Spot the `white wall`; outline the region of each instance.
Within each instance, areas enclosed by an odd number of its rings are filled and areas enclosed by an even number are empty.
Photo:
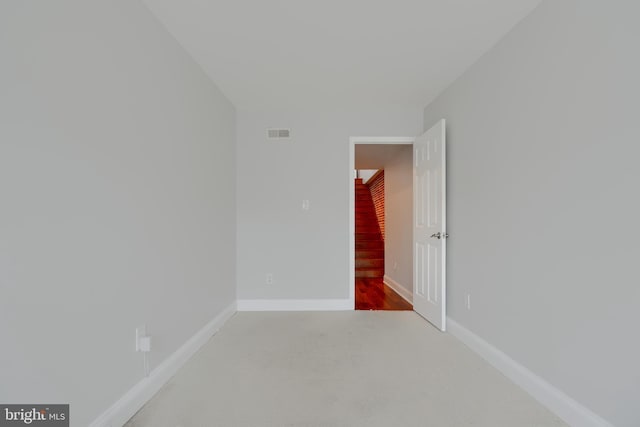
[[[359,177],[364,181],[362,182],[366,184],[370,178],[371,178],[379,171],[376,169],[362,169],[364,170],[359,170]]]
[[[89,2],[82,0],[32,1],[12,0],[0,4],[0,338],[0,402],[10,403],[71,403],[72,426],[85,426],[143,377],[142,355],[134,352],[134,328],[145,322],[154,338],[151,365],[156,366],[235,299],[235,110],[201,70],[138,1],[124,0]]]
[[[449,248],[448,256],[449,316],[618,427],[640,425],[638,401],[640,394],[640,342],[636,326],[640,324],[640,271],[637,264],[640,257],[639,143],[640,58],[638,54],[640,3],[631,1],[567,0],[545,2],[425,110],[425,129],[444,116],[448,124],[448,204]],[[472,293],[472,311],[466,311],[464,301],[466,293]]]
[[[349,281],[349,184],[352,168],[349,164],[349,136],[414,136],[420,133],[422,119],[420,111],[395,108],[319,111],[302,108],[296,112],[238,112],[238,299],[347,299],[352,285]],[[291,128],[292,136],[291,141],[266,141],[265,130],[273,126]],[[302,211],[302,199],[309,199],[311,203],[310,211]],[[274,274],[274,284],[265,285],[265,273]]]
[[[385,227],[386,231],[385,246],[385,275],[404,288],[411,294],[413,290],[413,145],[402,146],[402,150],[385,164]]]

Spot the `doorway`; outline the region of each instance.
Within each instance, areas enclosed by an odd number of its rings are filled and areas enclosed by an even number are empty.
[[[352,139],[352,164],[354,172],[350,187],[351,195],[351,226],[353,239],[350,257],[352,275],[351,288],[355,310],[412,310],[413,265],[412,228],[413,196],[413,138],[363,138],[356,140]]]
[[[349,299],[355,308],[355,197],[355,152],[357,146],[367,144],[412,145],[413,192],[410,223],[412,230],[412,245],[409,258],[413,261],[412,275],[411,300],[414,311],[442,331],[446,331],[446,240],[449,236],[446,225],[446,119],[440,119],[425,132],[416,138],[360,137],[350,137],[349,153],[351,177],[350,181],[350,222],[350,246]],[[389,269],[389,256],[385,253],[385,282],[393,286],[393,280],[386,280]],[[385,249],[389,246],[385,243]]]

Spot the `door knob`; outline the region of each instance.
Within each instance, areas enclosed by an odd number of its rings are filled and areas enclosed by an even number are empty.
[[[449,235],[448,233],[444,233],[438,232],[433,234],[429,237],[434,238],[441,239],[445,239],[449,237]]]

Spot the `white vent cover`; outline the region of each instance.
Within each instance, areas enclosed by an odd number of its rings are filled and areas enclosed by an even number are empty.
[[[285,129],[281,128],[279,129],[273,128],[269,128],[271,129],[267,129],[267,135],[268,139],[286,139],[290,138],[290,129]]]

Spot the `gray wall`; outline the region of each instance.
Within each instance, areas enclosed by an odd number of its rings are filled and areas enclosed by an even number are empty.
[[[637,328],[640,323],[640,243],[639,156],[640,44],[640,3],[632,1],[546,1],[424,111],[425,129],[443,116],[448,121],[448,215],[450,239],[448,257],[449,315],[526,367],[617,426],[640,426],[638,399],[640,395],[640,345]],[[463,302],[466,294],[472,293],[472,309],[467,311]]]
[[[385,226],[386,230],[385,245],[385,275],[406,289],[410,295],[413,291],[413,145],[402,146],[402,150],[385,164]]]
[[[73,426],[85,426],[143,377],[142,354],[134,352],[134,328],[145,322],[154,338],[151,364],[156,366],[235,299],[235,110],[209,79],[138,1],[122,0],[91,2],[80,0],[33,1],[11,0],[0,3],[0,362],[0,402],[27,403],[70,402]]]
[[[349,183],[352,178],[352,168],[349,164],[349,136],[413,136],[419,134],[422,124],[421,109],[388,108],[334,109],[329,111],[301,107],[298,111],[238,111],[238,299],[346,299],[353,284],[349,280]],[[291,141],[268,141],[265,132],[268,127],[291,127]],[[311,208],[308,212],[301,209],[303,199],[310,199]],[[265,285],[265,273],[274,274],[274,284]]]

